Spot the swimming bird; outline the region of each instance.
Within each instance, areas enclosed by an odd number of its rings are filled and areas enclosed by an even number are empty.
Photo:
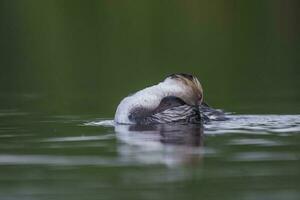
[[[114,122],[120,124],[151,124],[174,123],[201,123],[210,119],[215,114],[221,114],[224,112],[210,108],[203,100],[203,89],[198,79],[193,75],[182,73],[169,75],[161,82],[156,85],[151,86],[137,92],[123,99],[118,106],[115,115]]]

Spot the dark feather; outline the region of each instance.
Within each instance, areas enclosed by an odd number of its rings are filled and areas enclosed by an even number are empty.
[[[187,105],[183,100],[177,97],[173,96],[169,96],[162,99],[159,105],[156,109],[152,110],[147,109],[142,107],[136,108],[132,110],[129,116],[130,120],[138,124],[149,124],[172,123],[198,123],[207,122],[213,120],[225,120],[227,119],[225,114],[222,110],[216,109],[211,108],[207,103],[203,102],[199,107]]]
[[[183,100],[177,97],[173,96],[169,96],[162,99],[159,105],[155,110],[151,110],[144,108],[136,108],[132,110],[130,116],[129,114],[129,119],[134,122],[140,124],[148,124],[167,123],[171,123],[175,122],[182,123],[200,123],[201,121],[200,113],[198,108],[194,106],[187,105]]]

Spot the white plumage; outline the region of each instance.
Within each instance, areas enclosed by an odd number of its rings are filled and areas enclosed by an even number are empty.
[[[139,91],[134,94],[123,99],[120,103],[116,111],[115,117],[114,119],[116,123],[127,124],[134,124],[134,122],[130,121],[129,117],[130,113],[131,110],[135,108],[142,107],[151,110],[157,108],[163,98],[169,96],[175,96],[179,94],[185,93],[188,89],[187,86],[186,86],[182,84],[178,84],[178,81],[175,80],[170,78],[168,78],[158,84],[144,89]]]

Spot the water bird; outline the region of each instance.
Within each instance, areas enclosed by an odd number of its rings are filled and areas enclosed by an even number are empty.
[[[114,120],[118,124],[161,124],[170,123],[193,124],[200,124],[212,120],[222,120],[226,118],[224,112],[220,110],[211,108],[203,99],[203,89],[198,79],[194,75],[183,73],[176,73],[168,76],[161,82],[156,85],[150,86],[124,98],[117,107]]]

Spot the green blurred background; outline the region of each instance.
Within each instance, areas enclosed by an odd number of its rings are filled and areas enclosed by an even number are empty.
[[[179,72],[189,72],[199,77],[204,87],[206,101],[214,106],[239,113],[300,113],[299,75],[300,29],[299,23],[300,15],[299,10],[300,0],[251,0],[247,1],[223,0],[207,1],[185,0],[162,1],[154,0],[124,0],[120,1],[110,0],[0,0],[0,81],[1,97],[0,108],[5,109],[11,108],[46,113],[71,114],[77,113],[88,114],[99,114],[99,117],[112,117],[119,102],[123,97],[137,90],[156,83],[169,74]]]

